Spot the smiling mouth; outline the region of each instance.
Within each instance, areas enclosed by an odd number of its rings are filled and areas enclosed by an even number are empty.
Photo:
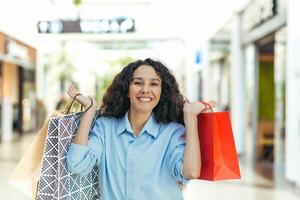
[[[143,103],[147,103],[151,102],[152,99],[148,97],[138,97],[138,100]]]

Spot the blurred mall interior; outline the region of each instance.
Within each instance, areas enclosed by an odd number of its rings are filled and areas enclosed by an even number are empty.
[[[102,97],[115,74],[128,63],[137,59],[153,58],[161,61],[169,67],[179,82],[182,93],[190,100],[216,100],[218,104],[215,111],[229,111],[239,160],[242,179],[212,182],[197,180],[192,180],[184,190],[184,196],[186,200],[211,199],[282,199],[291,200],[300,199],[300,108],[296,102],[300,102],[300,28],[298,20],[300,16],[300,0],[229,0],[225,2],[214,0],[190,0],[179,2],[168,0],[58,0],[0,0],[0,173],[0,185],[1,199],[10,199],[25,200],[30,198],[9,184],[7,179],[44,122],[55,109],[63,109],[68,99],[65,92],[68,85],[73,82],[84,94],[95,96],[100,105]]]

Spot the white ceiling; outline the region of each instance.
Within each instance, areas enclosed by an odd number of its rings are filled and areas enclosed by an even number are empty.
[[[229,19],[235,10],[239,9],[245,5],[249,0],[228,0],[224,1],[216,0],[187,0],[183,1],[175,0],[83,0],[84,3],[78,8],[72,5],[72,0],[0,0],[0,31],[6,32],[23,40],[34,43],[37,33],[36,23],[40,20],[69,19],[75,19],[79,13],[82,18],[105,18],[122,15],[135,18],[138,32],[137,37],[142,39],[153,38],[181,38],[184,40],[190,40],[194,43],[198,43],[205,40],[223,26]]]

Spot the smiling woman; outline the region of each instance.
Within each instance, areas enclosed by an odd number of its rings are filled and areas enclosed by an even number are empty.
[[[139,60],[129,64],[116,76],[103,99],[103,103],[101,109],[102,116],[113,116],[119,118],[123,117],[128,110],[137,103],[147,99],[141,99],[141,97],[145,97],[152,98],[151,102],[153,113],[158,121],[164,123],[175,122],[183,124],[183,110],[184,99],[178,88],[178,84],[175,78],[171,73],[168,68],[161,63],[150,59],[143,60],[145,61]],[[136,95],[132,94],[136,92]],[[147,109],[143,107],[142,109]]]
[[[84,176],[91,171],[94,165],[100,165],[101,189],[104,199],[147,199],[179,200],[183,199],[178,183],[186,184],[189,179],[198,178],[200,173],[201,163],[199,143],[197,129],[197,115],[205,109],[204,105],[198,102],[189,103],[185,101],[178,88],[177,82],[166,66],[159,62],[149,59],[136,61],[127,65],[114,79],[103,99],[103,103],[100,108],[100,116],[96,121],[94,126],[91,130],[91,123],[96,111],[97,107],[93,106],[83,115],[77,132],[68,152],[67,160],[68,170]],[[79,95],[76,99],[85,107],[89,107],[91,100],[87,96]],[[76,88],[70,85],[68,93],[72,98],[79,93]],[[210,106],[215,107],[215,102],[210,102]]]
[[[134,71],[132,81],[129,87],[129,91],[128,95],[131,103],[130,105],[129,114],[130,119],[138,118],[142,121],[146,121],[150,116],[153,110],[158,103],[160,99],[161,93],[161,80],[159,76],[156,72],[153,67],[147,65],[143,65]],[[139,134],[143,124],[138,127],[132,127],[135,135]],[[135,115],[137,117],[131,117]]]

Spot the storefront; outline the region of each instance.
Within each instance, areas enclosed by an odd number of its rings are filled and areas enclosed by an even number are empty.
[[[34,131],[36,118],[34,113],[36,96],[35,83],[35,74],[36,52],[34,48],[19,41],[5,34],[0,32],[0,74],[1,86],[0,90],[1,98],[1,118],[0,122],[1,126],[0,130],[1,132],[0,136],[2,140],[10,140],[25,132]]]
[[[269,0],[264,2],[258,1],[254,1],[236,17],[240,18],[241,24],[240,28],[242,39],[241,38],[242,59],[245,64],[245,73],[247,93],[246,96],[248,97],[245,103],[246,109],[249,117],[247,121],[252,134],[253,154],[254,160],[258,163],[268,163],[264,166],[271,166],[266,170],[271,171],[273,169],[280,173],[284,173],[285,153],[285,107],[286,97],[285,93],[286,77],[286,45],[287,41],[286,32],[286,2],[283,0]]]
[[[209,98],[228,99],[218,89],[218,85],[225,85],[227,80],[219,76],[223,63],[228,59],[230,71],[229,91],[230,95],[230,109],[232,122],[238,153],[250,155],[251,159],[256,163],[265,163],[269,166],[268,171],[274,172],[285,175],[286,179],[300,185],[300,175],[297,170],[300,166],[300,143],[299,108],[298,103],[300,100],[299,94],[300,50],[300,28],[296,21],[299,16],[299,12],[296,8],[300,6],[299,1],[293,0],[288,1],[282,0],[264,0],[266,1],[252,0],[247,7],[235,15],[230,22],[230,29],[226,28],[228,25],[224,26],[209,42],[214,41],[220,37],[220,33],[227,33],[223,30],[229,30],[230,38],[226,37],[227,44],[228,52],[227,52],[218,47],[218,51],[223,53],[216,59],[214,59],[214,52],[209,49],[209,57],[210,63],[207,67],[207,71],[211,73],[209,77],[219,77],[219,83],[213,82],[211,78],[208,81],[216,88],[206,87],[217,91],[217,96],[210,95],[205,98]],[[218,70],[214,69],[216,65],[217,62]],[[219,39],[219,45],[223,41]]]

